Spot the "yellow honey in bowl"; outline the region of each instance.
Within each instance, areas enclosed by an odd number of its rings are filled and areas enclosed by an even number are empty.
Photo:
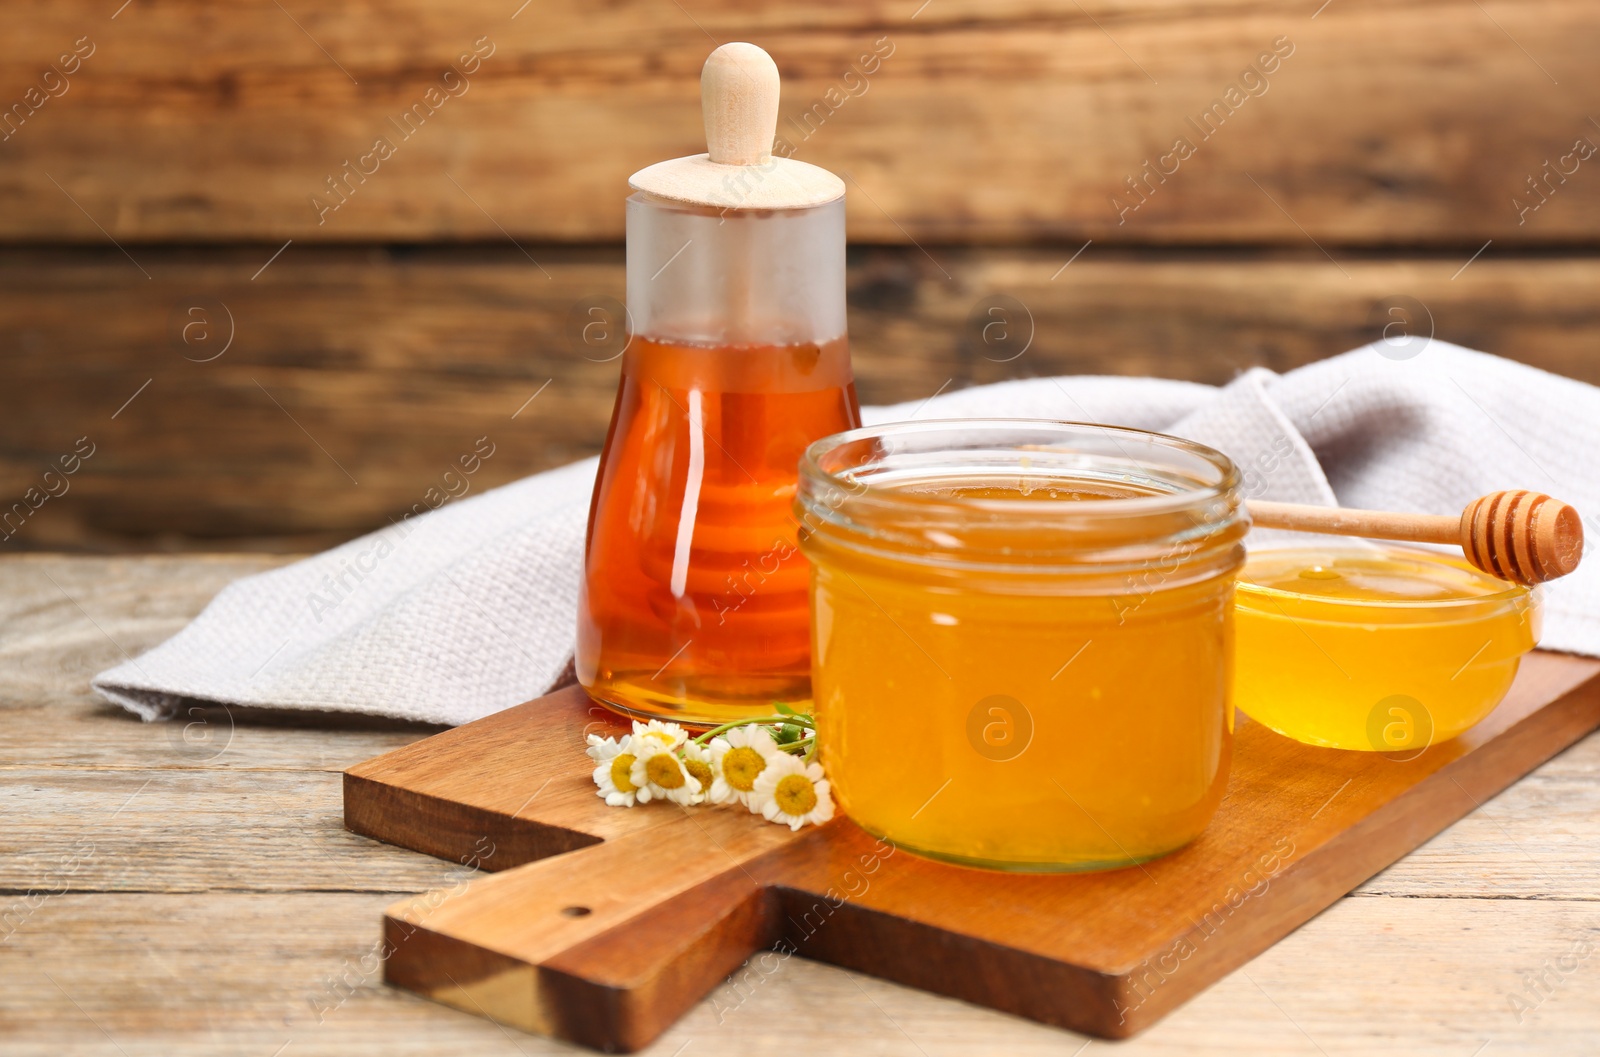
[[[817,444],[801,473],[801,545],[812,567],[814,702],[822,761],[842,810],[866,830],[920,854],[973,865],[1034,872],[1109,868],[1151,859],[1188,843],[1204,829],[1225,792],[1232,743],[1232,579],[1244,555],[1232,467],[1221,456],[1154,435],[1056,423],[922,423],[856,431],[860,446]]]
[[[1540,631],[1536,598],[1527,588],[1490,577],[1456,557],[1401,547],[1356,548],[1347,546],[1263,550],[1252,554],[1240,576],[1236,597],[1235,703],[1246,715],[1282,734],[1309,744],[1352,750],[1414,752],[1462,733],[1485,717],[1508,691],[1522,656],[1535,645]]]

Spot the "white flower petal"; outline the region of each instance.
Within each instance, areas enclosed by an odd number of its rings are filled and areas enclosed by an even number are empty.
[[[630,738],[626,735],[619,741],[613,738],[601,738],[592,734],[589,739],[591,743],[585,753],[598,763],[592,773],[592,779],[597,787],[599,795],[604,797],[609,806],[634,806],[636,799],[634,791],[622,791],[617,788],[613,776],[613,768],[617,757],[629,753]]]
[[[656,742],[670,749],[675,749],[684,744],[688,739],[687,731],[679,724],[653,720],[643,722],[635,720],[633,724],[633,732],[631,736],[636,741],[647,741]]]
[[[680,757],[662,742],[652,738],[641,738],[636,742],[635,760],[631,769],[630,780],[639,790],[639,797],[642,802],[651,799],[669,801],[686,805],[699,793],[698,783],[686,770]],[[650,764],[659,759],[670,761],[671,766],[681,778],[680,784],[665,787],[649,778]]]
[[[831,819],[834,813],[830,786],[820,765],[814,762],[808,763],[790,754],[781,753],[768,760],[768,765],[757,778],[751,793],[751,806],[753,811],[758,810],[770,821],[788,823],[793,831],[806,824],[820,824]],[[801,776],[810,782],[817,801],[805,815],[794,816],[786,814],[777,803],[776,796],[778,785],[783,779],[793,775]]]
[[[706,746],[690,741],[684,747],[682,756],[685,762],[685,770],[688,771],[688,762],[693,761],[704,765],[711,773],[711,780],[691,796],[687,803],[693,805],[703,803],[709,799],[715,780],[715,767]],[[691,773],[691,780],[699,786],[699,780]]]

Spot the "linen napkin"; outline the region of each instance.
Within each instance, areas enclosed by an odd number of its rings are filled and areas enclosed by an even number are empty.
[[[583,538],[596,461],[588,458],[410,518],[321,554],[229,585],[181,632],[145,654],[98,675],[91,684],[102,696],[149,719],[161,719],[193,701],[277,708],[357,712],[458,725],[529,699],[569,681]],[[1578,507],[1591,539],[1600,537],[1592,517],[1600,511],[1600,388],[1435,340],[1404,345],[1373,344],[1281,375],[1255,368],[1222,387],[1158,379],[1086,376],[1017,380],[864,411],[868,424],[913,418],[1010,417],[1087,421],[1163,431],[1215,446],[1240,464],[1247,498],[1454,514],[1483,492],[1520,487],[1547,492]],[[1573,575],[1546,586],[1543,647],[1600,656],[1600,561],[1590,560]]]

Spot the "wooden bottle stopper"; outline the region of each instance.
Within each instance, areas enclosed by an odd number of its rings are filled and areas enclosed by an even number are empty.
[[[1474,566],[1493,576],[1529,586],[1562,577],[1576,569],[1582,557],[1584,534],[1579,513],[1570,505],[1542,494],[1523,490],[1494,492],[1471,502],[1459,517],[1334,508],[1253,500],[1247,504],[1253,524],[1260,527],[1418,542],[1457,544]]]
[[[631,188],[669,200],[716,208],[723,212],[801,209],[823,205],[843,197],[845,184],[829,171],[794,158],[773,154],[780,95],[780,72],[771,57],[755,44],[737,42],[721,45],[708,57],[701,74],[702,117],[708,152],[660,162],[637,171],[629,180]]]

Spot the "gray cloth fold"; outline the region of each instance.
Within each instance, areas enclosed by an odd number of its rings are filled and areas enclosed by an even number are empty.
[[[345,711],[458,724],[519,703],[557,686],[570,666],[585,523],[596,460],[590,459],[446,505],[291,565],[231,583],[180,633],[139,657],[98,675],[91,685],[104,697],[149,719],[163,718],[188,699],[273,708]],[[1240,465],[1248,498],[1454,514],[1479,494],[1509,487],[1546,491],[1577,506],[1593,539],[1591,516],[1600,509],[1600,388],[1434,340],[1399,347],[1375,344],[1280,375],[1255,368],[1223,387],[1145,378],[1075,377],[1020,380],[959,391],[921,402],[865,409],[868,424],[911,418],[1010,417],[1091,421],[1174,433],[1219,448]],[[1587,562],[1575,575],[1544,587],[1544,647],[1600,656],[1600,562]]]

